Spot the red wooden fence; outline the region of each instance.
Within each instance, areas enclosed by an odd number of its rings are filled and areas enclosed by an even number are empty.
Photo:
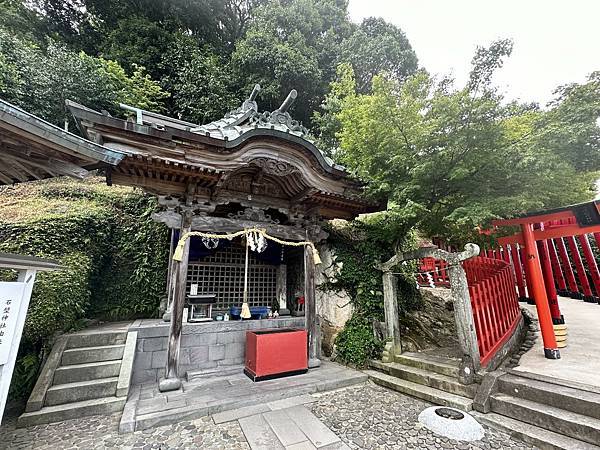
[[[429,257],[427,258],[422,258],[419,262],[419,273],[417,277],[418,284],[425,287],[431,285],[428,277],[424,274],[429,273],[434,284],[434,286],[441,287],[449,287],[449,279],[446,268],[448,264],[444,261]]]
[[[499,259],[500,253],[495,258],[478,256],[467,260],[462,263],[466,273],[478,342],[481,365],[485,366],[505,342],[509,339],[518,323],[520,316],[520,311],[512,265],[504,259]],[[449,280],[447,274],[447,263],[433,258],[425,258],[420,261],[418,284],[425,286],[429,285],[428,278],[421,273],[431,273],[435,286],[449,286]]]
[[[484,367],[510,337],[518,323],[521,314],[511,265],[503,260],[477,256],[463,262],[467,278],[478,342],[481,363]]]

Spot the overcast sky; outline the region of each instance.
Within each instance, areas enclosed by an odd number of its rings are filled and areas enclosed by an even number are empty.
[[[357,23],[367,16],[379,16],[401,28],[406,34],[419,59],[420,64],[433,74],[453,74],[461,87],[467,79],[471,60],[477,45],[487,45],[497,38],[512,38],[514,42],[513,54],[495,78],[495,82],[509,97],[544,104],[552,98],[552,92],[556,86],[574,81],[583,82],[588,74],[595,70],[600,70],[600,0],[377,0],[350,0],[350,16]]]

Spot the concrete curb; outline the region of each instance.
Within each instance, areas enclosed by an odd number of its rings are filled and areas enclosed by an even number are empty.
[[[62,355],[68,343],[68,335],[64,335],[59,337],[56,341],[35,385],[35,386],[27,402],[25,410],[27,412],[40,411],[44,404],[46,394],[48,390],[52,385],[54,373],[61,361]]]
[[[121,364],[121,366],[116,389],[116,396],[118,397],[127,396],[129,391],[130,384],[132,376],[132,371],[135,357],[137,338],[137,331],[128,332]]]

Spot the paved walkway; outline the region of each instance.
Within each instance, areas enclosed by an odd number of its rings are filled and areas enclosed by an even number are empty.
[[[261,404],[296,396],[336,389],[365,382],[368,376],[359,371],[328,361],[322,361],[321,367],[310,370],[305,374],[253,383],[243,372],[241,366],[232,373],[213,373],[183,383],[183,387],[178,391],[163,393],[158,391],[157,383],[151,383],[144,386],[133,388],[134,393],[129,397],[121,423],[122,429],[139,430],[186,420],[196,419],[207,415],[252,405]]]
[[[505,449],[524,450],[533,448],[511,438],[507,434],[488,429],[483,440],[471,443],[454,441],[434,434],[420,425],[417,420],[418,414],[430,404],[372,384],[364,384],[339,390],[308,395],[273,402],[261,410],[245,410],[244,417],[235,417],[239,412],[230,411],[222,414],[131,433],[118,434],[119,415],[91,417],[15,430],[15,420],[11,419],[0,427],[0,448],[16,449],[158,449],[162,450],[181,449],[224,450],[279,448],[296,449],[407,449],[422,450],[445,449]],[[272,446],[264,447],[274,435],[279,439]],[[266,429],[266,437],[261,438]]]
[[[559,297],[559,305],[568,329],[567,347],[560,349],[561,359],[557,360],[545,359],[543,349],[543,342],[540,335],[531,349],[522,356],[515,370],[591,385],[600,388],[600,340],[598,336],[598,332],[600,321],[600,305],[593,303],[586,303],[581,300]],[[536,317],[537,313],[534,305],[523,305]]]

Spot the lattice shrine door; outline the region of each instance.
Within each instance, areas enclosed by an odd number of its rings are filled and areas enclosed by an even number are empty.
[[[245,251],[243,245],[233,244],[217,250],[212,254],[204,257],[197,261],[190,260],[188,267],[188,273],[186,291],[189,295],[192,284],[198,284],[198,294],[216,294],[217,301],[212,310],[225,311],[232,306],[241,306],[243,300]],[[263,306],[270,307],[277,298],[277,274],[278,266],[267,263],[256,258],[251,251],[249,255],[248,294],[248,302],[250,307],[257,306]]]

